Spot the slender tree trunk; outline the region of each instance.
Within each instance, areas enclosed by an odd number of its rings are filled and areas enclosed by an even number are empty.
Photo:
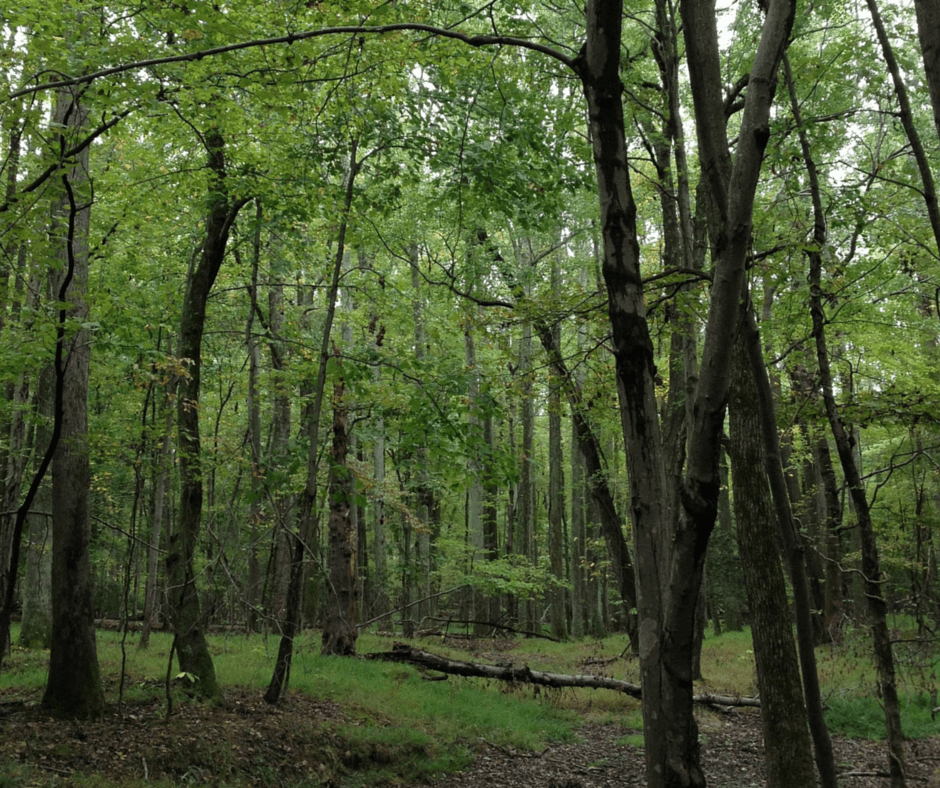
[[[624,533],[623,525],[609,485],[609,472],[602,462],[602,453],[597,435],[589,419],[580,386],[562,357],[558,339],[548,327],[540,325],[538,331],[541,342],[548,356],[555,379],[563,389],[570,407],[577,448],[583,459],[583,470],[602,534],[606,544],[617,588],[627,610],[627,628],[634,653],[638,651],[637,622],[635,613],[637,598],[635,570]]]
[[[157,616],[159,579],[158,575],[160,544],[165,516],[165,504],[167,496],[172,457],[171,452],[172,447],[171,440],[173,421],[173,411],[169,404],[169,398],[176,383],[169,383],[166,388],[167,400],[165,406],[165,415],[164,432],[160,441],[160,448],[156,458],[152,513],[151,534],[147,552],[148,560],[144,602],[143,626],[138,648],[145,649],[149,647],[149,637]],[[172,354],[171,347],[168,342],[167,353]]]
[[[820,386],[827,415],[836,444],[845,477],[855,508],[862,545],[862,564],[872,628],[876,664],[887,727],[890,771],[892,788],[903,788],[905,783],[903,743],[892,650],[886,617],[886,607],[882,596],[880,563],[866,495],[852,445],[835,402],[825,330],[826,321],[822,303],[822,251],[828,243],[826,223],[816,168],[806,130],[803,124],[789,66],[785,60],[786,76],[791,98],[791,107],[797,126],[804,162],[809,180],[814,219],[813,249],[808,252],[809,264],[810,306],[817,357]]]
[[[431,592],[431,519],[434,497],[428,466],[427,434],[423,430],[419,443],[415,450],[416,466],[415,476],[416,490],[416,513],[419,527],[418,546],[419,577],[423,597],[429,597]],[[421,280],[417,245],[411,245],[409,249],[409,256],[412,290],[412,312],[414,323],[414,360],[419,369],[424,365],[428,349],[424,331],[424,299],[421,292]],[[495,505],[495,501],[488,501],[488,505]]]
[[[912,110],[903,77],[875,0],[866,0],[887,67],[892,77],[899,108],[898,117],[908,139],[922,182],[922,192],[930,224],[938,251],[940,251],[940,205],[938,201],[934,177],[927,155],[914,122]],[[936,24],[937,20],[936,11],[931,14],[924,14],[926,2],[920,0],[914,5],[917,9],[919,34],[923,48],[924,36],[927,32],[934,45],[940,35],[936,29],[929,31],[921,23],[922,17],[926,23],[928,18]],[[940,83],[934,84],[938,75],[932,68],[927,71],[928,84],[936,122],[938,106],[934,98],[935,92],[940,97]],[[935,63],[937,57],[931,53],[931,64]],[[928,53],[925,49],[925,66]],[[935,0],[930,0],[931,4],[936,6]]]
[[[288,687],[293,653],[293,640],[300,627],[300,612],[304,574],[303,568],[305,551],[310,549],[316,512],[319,432],[319,423],[326,384],[327,366],[331,353],[331,332],[338,298],[340,277],[345,256],[345,242],[349,216],[353,199],[355,179],[361,164],[357,159],[358,139],[354,138],[351,144],[342,209],[331,281],[327,297],[327,306],[318,361],[317,375],[312,392],[313,399],[304,417],[308,441],[307,471],[305,487],[298,503],[297,518],[297,533],[294,538],[286,611],[276,663],[264,699],[269,704],[277,704]]]
[[[385,469],[385,424],[384,415],[376,412],[373,445],[373,468],[374,492],[372,504],[374,587],[375,595],[372,612],[373,616],[385,615],[391,607],[388,592],[389,575],[388,570],[388,542],[386,524],[385,495],[386,474]],[[374,367],[373,382],[380,380],[380,367]]]
[[[528,321],[524,324],[520,351],[519,372],[522,382],[521,397],[522,445],[522,454],[520,470],[519,497],[520,543],[517,551],[534,563],[535,555],[535,492],[534,469],[534,410],[531,360],[532,352],[532,327]],[[538,624],[534,600],[528,598],[525,603],[525,626],[534,631]]]
[[[52,504],[53,524],[52,569],[55,580],[52,590],[52,637],[47,682],[42,704],[45,709],[65,716],[85,718],[101,716],[105,705],[97,657],[89,548],[91,475],[88,448],[87,400],[91,337],[87,329],[80,328],[64,337],[66,359],[61,371],[61,430],[52,467]],[[88,273],[88,239],[91,201],[87,149],[62,179],[68,197],[58,208],[51,236],[61,242],[62,277],[66,278],[64,298],[69,320],[80,326],[88,322],[88,308],[85,301]],[[54,118],[57,129],[78,130],[84,126],[87,113],[72,93],[58,93]],[[64,151],[67,136],[61,136]]]
[[[51,552],[52,533],[50,520],[45,513],[52,510],[52,493],[50,484],[44,483],[37,493],[34,504],[37,514],[29,515],[28,536],[29,540],[24,588],[23,612],[19,640],[20,647],[47,649],[51,647],[52,625],[51,592],[52,573]],[[37,452],[44,452],[51,438],[55,389],[55,372],[50,366],[43,369],[37,382],[35,398],[35,414],[38,420],[33,442]]]
[[[277,622],[283,621],[286,615],[288,589],[291,561],[291,537],[289,523],[290,519],[291,499],[286,486],[286,468],[289,462],[291,422],[291,397],[285,377],[287,361],[282,339],[284,320],[284,298],[283,285],[277,283],[270,289],[268,297],[268,313],[269,351],[271,358],[273,395],[273,414],[271,431],[270,452],[271,461],[277,471],[279,481],[273,491],[275,517],[271,563],[271,586],[269,610]]]
[[[878,686],[886,720],[889,757],[889,770],[892,788],[903,788],[905,784],[905,771],[899,700],[896,685],[894,659],[888,626],[886,605],[882,591],[883,576],[880,567],[880,560],[867,497],[856,460],[853,443],[843,421],[835,400],[825,329],[826,321],[822,301],[822,251],[808,252],[810,263],[810,304],[819,370],[820,384],[827,415],[855,512],[862,549],[862,571],[873,640],[875,661],[878,674]]]
[[[260,237],[262,218],[262,204],[259,199],[256,203],[256,211],[252,242],[253,249],[249,290],[250,305],[245,335],[249,366],[248,393],[248,431],[251,460],[250,476],[251,480],[251,500],[248,521],[249,542],[248,551],[248,576],[245,591],[245,600],[247,604],[247,628],[250,633],[256,630],[261,588],[261,571],[258,549],[262,527],[262,501],[264,493],[264,469],[262,465],[261,407],[258,387],[261,364],[261,351],[255,335],[255,316],[258,309],[258,277],[261,253]]]
[[[562,443],[561,384],[556,380],[550,380],[548,411],[549,423],[549,445],[548,449],[549,479],[548,502],[548,539],[549,569],[559,585],[553,589],[550,595],[550,618],[552,634],[560,640],[567,639],[568,633],[565,594],[563,584],[565,579],[564,542],[564,489]],[[555,345],[560,345],[560,325],[556,323],[551,329]],[[553,262],[553,287],[557,287],[557,263]]]
[[[842,540],[840,531],[842,523],[842,507],[840,502],[837,481],[827,438],[820,434],[814,442],[813,451],[817,485],[821,491],[820,496],[823,500],[825,513],[823,526],[826,559],[825,570],[825,588],[824,621],[833,642],[841,642],[844,612],[842,563],[843,559]]]
[[[166,562],[170,619],[176,636],[176,650],[180,671],[195,676],[194,690],[203,699],[217,699],[222,695],[205,637],[205,627],[196,586],[194,556],[201,526],[204,490],[199,419],[202,341],[205,328],[207,301],[225,256],[229,234],[237,213],[247,200],[232,202],[227,195],[224,137],[216,128],[205,134],[210,173],[209,198],[205,237],[199,257],[189,274],[183,303],[178,348],[179,357],[188,363],[187,373],[180,378],[177,393],[177,414],[180,480],[180,506],[176,526],[170,534]]]

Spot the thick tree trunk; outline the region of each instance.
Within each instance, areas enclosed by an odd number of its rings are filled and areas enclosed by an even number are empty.
[[[769,137],[769,117],[775,74],[792,26],[795,8],[791,0],[771,2],[753,67],[734,169],[721,167],[728,161],[714,7],[709,3],[682,2],[682,8],[702,160],[714,210],[715,271],[700,376],[693,407],[687,471],[682,487],[683,514],[672,540],[673,554],[667,574],[661,541],[669,522],[663,452],[657,417],[653,348],[645,315],[633,202],[626,156],[619,68],[622,4],[612,0],[593,0],[587,7],[587,43],[577,63],[587,99],[597,175],[604,243],[604,268],[623,426],[629,468],[639,584],[640,648],[648,784],[651,788],[704,785],[692,706],[692,655],[697,597],[700,590],[706,545],[715,521],[720,484],[718,459],[730,370],[729,348],[737,325],[754,201],[763,152]]]
[[[55,580],[52,590],[52,635],[47,682],[42,707],[56,714],[82,718],[96,717],[103,713],[105,705],[97,659],[89,550],[91,472],[88,451],[87,397],[91,338],[87,329],[80,328],[59,339],[66,344],[64,365],[56,371],[61,391],[61,430],[52,467],[52,504],[53,524],[52,569]],[[62,275],[66,281],[62,297],[69,320],[80,326],[88,322],[88,308],[85,301],[88,273],[88,239],[91,199],[87,150],[63,177],[68,198],[59,207],[60,215],[52,228],[52,236],[61,242]],[[81,130],[88,115],[71,93],[61,92],[57,97],[54,120],[58,129]]]
[[[787,594],[774,534],[766,525],[775,518],[765,473],[764,449],[761,441],[760,408],[746,350],[740,341],[735,343],[730,412],[730,453],[734,493],[733,497],[740,555],[749,600],[756,667],[762,704],[762,720],[767,770],[767,788],[802,788],[816,784],[796,649],[794,645],[787,603]]]
[[[321,655],[354,656],[358,632],[356,624],[357,580],[355,571],[356,535],[350,515],[352,500],[352,476],[347,464],[348,440],[344,385],[341,379],[333,388],[333,435],[330,459],[329,490],[329,581],[327,585],[327,601],[322,634]]]
[[[695,723],[690,710],[675,709],[670,701],[669,682],[680,681],[690,698],[689,664],[674,673],[664,672],[662,648],[665,593],[668,583],[663,552],[669,520],[663,452],[657,412],[654,351],[646,319],[636,227],[636,207],[632,193],[626,152],[620,71],[622,4],[616,0],[593,0],[587,4],[587,41],[577,63],[587,102],[597,176],[603,244],[602,270],[606,284],[623,433],[630,473],[631,515],[635,539],[635,557],[638,571],[637,600],[647,778],[650,788],[703,785]],[[677,739],[671,732],[677,725],[682,732]]]

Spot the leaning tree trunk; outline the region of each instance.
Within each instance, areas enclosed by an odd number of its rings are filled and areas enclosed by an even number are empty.
[[[603,466],[600,442],[589,418],[581,386],[564,361],[556,334],[547,325],[539,324],[537,328],[541,343],[547,354],[556,383],[564,391],[570,408],[576,451],[580,453],[586,485],[593,501],[619,593],[627,611],[627,628],[634,654],[638,651],[637,623],[635,614],[637,595],[635,570],[624,532],[622,520],[616,506],[609,484],[607,469]]]
[[[913,118],[912,109],[901,71],[879,11],[876,0],[866,0],[885,62],[892,77],[899,110],[897,114],[908,140],[922,183],[921,191],[936,246],[940,252],[940,211],[935,182],[929,160]],[[924,50],[925,65],[927,65],[928,85],[936,122],[938,107],[935,97],[940,95],[940,84],[933,84],[938,75],[928,64],[928,58],[934,62],[937,56],[930,53],[930,45],[936,46],[940,34],[936,29],[930,30],[922,25],[921,21],[937,23],[938,17],[936,10],[931,14],[924,15],[925,2],[916,3],[920,38],[922,47],[925,43],[925,33],[928,40],[928,48]]]
[[[177,417],[180,477],[180,505],[178,518],[169,539],[166,561],[170,621],[174,630],[180,671],[195,677],[194,689],[197,696],[206,699],[220,698],[221,694],[212,659],[205,637],[205,628],[197,592],[194,559],[202,518],[203,494],[203,477],[199,423],[202,341],[205,327],[207,301],[222,264],[232,223],[246,200],[232,202],[227,193],[224,139],[220,131],[213,129],[205,135],[210,178],[205,237],[198,260],[189,273],[183,302],[177,355],[188,364],[187,373],[181,377],[177,391]]]
[[[52,570],[55,580],[52,591],[52,641],[43,707],[53,713],[84,718],[102,715],[105,705],[96,650],[89,543],[91,470],[88,449],[87,395],[90,358],[90,334],[82,327],[59,338],[66,358],[56,368],[58,391],[54,408],[59,409],[61,428],[52,467],[53,525]],[[88,308],[85,302],[88,273],[88,241],[91,193],[87,170],[88,154],[87,149],[63,177],[66,199],[60,208],[67,216],[65,227],[61,214],[50,235],[61,241],[60,253],[64,263],[58,290],[69,320],[79,327],[88,322]],[[71,131],[81,129],[88,114],[72,93],[62,91],[56,98],[55,127]]]

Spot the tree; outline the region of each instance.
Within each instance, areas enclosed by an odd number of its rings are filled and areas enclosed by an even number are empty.
[[[57,239],[62,272],[54,275],[64,312],[76,327],[68,336],[60,335],[59,344],[67,344],[57,356],[55,406],[60,427],[52,465],[52,572],[56,580],[52,589],[52,637],[48,677],[42,706],[56,714],[84,718],[99,716],[105,709],[96,649],[89,552],[90,518],[89,507],[90,471],[87,443],[87,401],[90,349],[87,306],[85,302],[88,274],[88,239],[91,201],[87,151],[62,176],[63,193],[51,233]],[[86,124],[87,112],[76,91],[61,91],[57,96],[54,127],[68,131],[59,133],[60,152],[64,155],[73,132],[80,133]]]
[[[189,272],[183,304],[177,351],[187,367],[177,386],[177,418],[180,461],[180,508],[176,526],[170,535],[166,563],[171,622],[175,633],[175,645],[180,671],[195,677],[195,691],[201,698],[214,699],[222,696],[205,636],[205,628],[196,587],[195,554],[202,519],[204,486],[199,422],[203,335],[205,331],[207,305],[212,288],[224,260],[231,228],[240,209],[248,202],[247,198],[234,199],[229,196],[224,137],[221,129],[211,128],[204,138],[208,158],[209,194],[204,238],[198,260]]]

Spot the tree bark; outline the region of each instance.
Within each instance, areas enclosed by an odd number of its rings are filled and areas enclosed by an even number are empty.
[[[209,176],[209,198],[205,236],[199,257],[189,274],[183,303],[178,348],[179,357],[188,365],[187,373],[181,376],[177,392],[177,415],[180,479],[180,501],[178,518],[170,535],[166,560],[170,620],[176,637],[176,650],[180,671],[195,676],[194,689],[196,695],[204,699],[217,699],[222,695],[205,637],[205,627],[196,586],[194,558],[202,520],[203,492],[199,409],[201,380],[201,354],[208,299],[224,259],[231,226],[246,199],[233,202],[227,194],[225,144],[221,131],[214,128],[205,134]]]
[[[329,490],[329,580],[327,584],[327,601],[322,634],[321,655],[354,656],[358,632],[356,624],[357,582],[355,569],[356,535],[350,515],[352,499],[352,476],[347,464],[348,439],[344,384],[340,381],[333,386],[333,435],[330,459]]]
[[[936,131],[940,138],[940,0],[914,0],[920,46],[924,62],[925,73],[932,107]]]
[[[767,526],[775,517],[766,478],[764,451],[761,439],[760,406],[745,347],[739,340],[735,343],[731,395],[729,404],[730,428],[730,453],[734,493],[733,497],[739,548],[750,608],[754,650],[762,707],[761,718],[764,736],[767,771],[767,788],[802,788],[815,784],[811,746],[800,679],[799,664],[792,634],[785,584],[774,534]]]
[[[96,650],[90,559],[89,555],[91,470],[88,449],[87,399],[91,341],[90,332],[82,326],[59,340],[66,343],[64,365],[56,371],[62,395],[55,405],[61,408],[61,430],[52,466],[52,568],[54,580],[52,591],[52,637],[47,681],[42,703],[45,710],[60,715],[85,719],[102,715],[105,705]],[[67,230],[60,215],[53,224],[52,235],[59,243],[64,283],[53,289],[58,290],[69,320],[80,326],[88,322],[88,308],[85,301],[88,273],[88,240],[91,200],[87,149],[62,177],[67,197],[58,210],[66,213]],[[70,91],[58,93],[54,118],[57,129],[67,129],[60,137],[64,151],[68,134],[84,127],[87,113]]]

